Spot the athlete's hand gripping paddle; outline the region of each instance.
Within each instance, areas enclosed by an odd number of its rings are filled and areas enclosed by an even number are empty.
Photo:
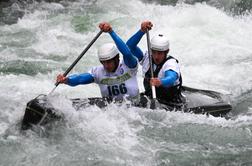
[[[93,44],[99,37],[102,33],[102,31],[99,31],[99,32],[86,47],[78,57],[65,72],[63,75],[64,77],[67,76],[67,75],[79,61],[89,49]],[[57,82],[56,81],[55,86],[49,94],[50,95],[57,87],[57,86],[61,83]]]

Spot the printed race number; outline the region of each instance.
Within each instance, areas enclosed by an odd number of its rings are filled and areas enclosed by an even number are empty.
[[[108,91],[110,96],[116,96],[120,94],[126,94],[127,93],[127,89],[124,83],[119,85],[108,86]]]

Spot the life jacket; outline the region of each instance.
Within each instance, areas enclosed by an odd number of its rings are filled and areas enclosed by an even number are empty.
[[[166,104],[173,103],[181,103],[183,99],[182,98],[181,92],[182,86],[182,77],[180,73],[179,79],[180,83],[177,85],[169,87],[159,86],[160,87],[155,87],[156,91],[156,96],[160,103]],[[147,72],[145,74],[144,81],[145,95],[146,95],[151,98],[152,98],[152,90],[150,84],[151,72],[150,67]],[[158,65],[153,73],[154,77],[158,77],[158,74],[165,63],[167,61],[171,59],[175,59],[178,64],[178,60],[172,57],[173,56],[168,56],[165,61]]]

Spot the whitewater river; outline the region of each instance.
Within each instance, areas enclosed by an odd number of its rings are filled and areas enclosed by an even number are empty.
[[[30,3],[20,9],[17,4],[12,6],[11,10],[21,10],[22,17],[11,23],[1,22],[0,27],[0,148],[0,166],[22,166],[91,165],[115,165],[149,166],[180,165],[186,166],[193,165],[234,165],[252,165],[252,40],[252,14],[235,15],[207,3],[179,4],[175,5],[148,3],[137,0],[128,0],[127,4],[124,0],[100,0],[92,1],[83,0],[71,2],[64,1],[60,3],[36,2]],[[149,32],[151,36],[159,32],[169,35],[171,46],[170,54],[177,58],[180,62],[184,85],[196,88],[215,90],[224,94],[233,107],[228,119],[209,116],[178,112],[167,112],[163,110],[153,110],[111,105],[104,109],[92,106],[76,113],[70,103],[70,98],[101,96],[98,86],[94,84],[75,87],[61,85],[53,92],[55,106],[64,113],[67,121],[58,123],[48,129],[42,128],[32,131],[20,132],[19,123],[22,119],[27,102],[41,94],[48,94],[54,87],[56,75],[65,71],[99,31],[98,24],[103,21],[109,21],[113,28],[125,41],[140,28],[142,20],[151,20],[155,27]],[[88,71],[92,66],[100,65],[96,55],[98,47],[105,42],[112,42],[108,34],[103,34],[85,55],[71,73],[79,73]],[[138,78],[141,91],[143,90],[141,69],[139,69]],[[140,44],[141,48],[146,49],[146,40],[144,37]],[[4,18],[8,18],[7,13]]]

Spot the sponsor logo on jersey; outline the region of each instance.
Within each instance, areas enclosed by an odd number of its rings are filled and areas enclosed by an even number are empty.
[[[128,73],[127,73],[123,74],[123,75],[112,78],[106,78],[101,80],[100,83],[101,84],[109,85],[118,84],[122,83],[131,78],[131,75]]]

